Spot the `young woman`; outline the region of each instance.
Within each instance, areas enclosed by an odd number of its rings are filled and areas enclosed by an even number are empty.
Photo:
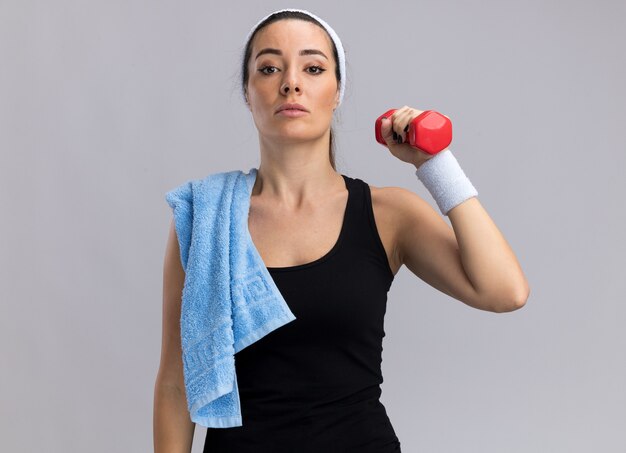
[[[408,123],[422,112],[405,105],[383,123],[382,132],[392,155],[414,167],[419,178],[426,182],[428,175],[418,173],[430,159],[439,158],[431,173],[442,175],[439,181],[428,181],[434,197],[443,192],[466,194],[444,204],[453,228],[421,197],[400,187],[376,187],[335,171],[331,123],[336,108],[340,105],[345,87],[345,56],[339,38],[326,22],[305,10],[280,10],[264,18],[249,34],[242,61],[242,91],[259,133],[260,165],[251,196],[248,227],[256,248],[296,318],[235,354],[243,426],[207,429],[204,452],[400,452],[400,444],[380,398],[383,325],[388,290],[402,264],[431,286],[472,307],[495,312],[512,311],[524,306],[530,287],[511,249],[480,203],[449,149],[433,156],[405,144]],[[163,350],[155,391],[154,439],[156,452],[190,452],[194,428],[187,409],[181,357],[180,326],[181,295],[184,279],[174,224],[172,220],[164,266],[164,295]],[[436,190],[436,184],[456,184],[453,191]]]

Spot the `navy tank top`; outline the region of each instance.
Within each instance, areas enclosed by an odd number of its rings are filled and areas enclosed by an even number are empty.
[[[207,428],[204,453],[264,453],[348,452],[373,453],[400,452],[400,444],[380,398],[383,379],[381,368],[387,295],[394,277],[374,220],[369,184],[359,179],[342,175],[349,193],[340,234],[332,249],[315,261],[291,267],[267,268],[284,298],[297,319],[278,328],[235,354],[235,365],[241,406],[243,426],[226,428]]]

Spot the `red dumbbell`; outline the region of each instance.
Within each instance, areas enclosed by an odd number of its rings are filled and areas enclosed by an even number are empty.
[[[423,151],[430,154],[435,154],[445,149],[451,143],[452,137],[452,128],[451,121],[445,116],[433,110],[426,110],[410,122],[407,136],[407,140],[410,145]],[[382,120],[385,117],[389,117],[398,109],[391,109],[382,115],[376,120],[375,127],[375,134],[377,142],[386,146],[386,142],[382,136],[381,130]]]

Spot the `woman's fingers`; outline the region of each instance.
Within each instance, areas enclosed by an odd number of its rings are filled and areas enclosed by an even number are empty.
[[[391,115],[392,123],[392,127],[394,134],[393,136],[395,141],[400,144],[406,142],[410,123],[413,119],[420,115],[423,111],[406,106],[398,109]]]

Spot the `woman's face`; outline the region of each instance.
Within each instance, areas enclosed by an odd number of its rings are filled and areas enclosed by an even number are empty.
[[[315,24],[301,20],[285,19],[273,23],[258,32],[254,39],[250,59],[248,63],[249,79],[246,89],[248,102],[257,128],[262,135],[283,142],[291,142],[317,138],[327,133],[339,98],[338,85],[335,73],[336,64],[334,58],[330,39],[324,30]],[[293,117],[277,113],[279,106],[285,102],[301,104],[308,112],[301,116]],[[303,50],[313,50],[318,53],[300,55]],[[275,53],[264,53],[265,49],[275,49]]]

